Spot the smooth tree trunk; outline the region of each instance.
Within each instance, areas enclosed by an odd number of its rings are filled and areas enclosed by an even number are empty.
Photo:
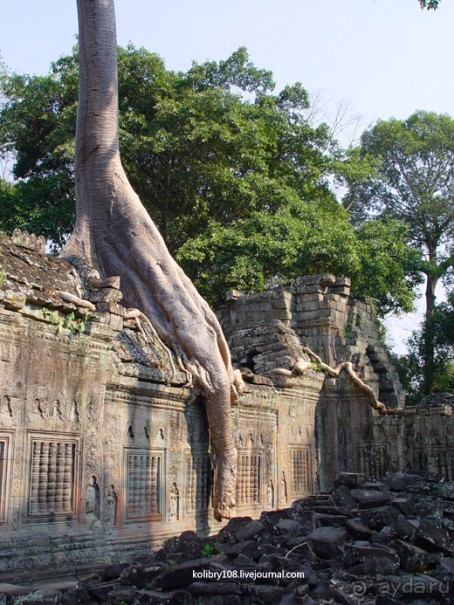
[[[425,297],[426,306],[423,329],[423,386],[425,395],[430,395],[433,389],[435,366],[435,334],[433,320],[435,308],[436,297],[435,292],[440,277],[427,274]]]
[[[105,277],[120,275],[125,304],[139,309],[147,316],[162,339],[175,350],[203,392],[212,442],[216,456],[216,473],[214,511],[216,519],[231,517],[235,503],[236,473],[236,452],[234,446],[230,403],[237,393],[228,347],[215,315],[169,253],[163,239],[129,183],[122,166],[119,152],[118,117],[117,51],[114,0],[77,0],[79,23],[80,82],[76,140],[76,225],[63,254],[81,256]]]

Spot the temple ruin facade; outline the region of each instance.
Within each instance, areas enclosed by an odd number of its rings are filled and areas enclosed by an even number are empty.
[[[214,462],[203,401],[195,392],[169,345],[162,342],[152,328],[131,317],[122,305],[119,278],[97,279],[76,263],[46,255],[43,240],[18,231],[10,238],[0,233],[0,571],[78,564],[124,558],[188,529],[207,534],[223,526],[213,519],[211,507]],[[405,408],[401,387],[377,333],[370,301],[351,297],[349,279],[325,275],[299,278],[295,283],[255,295],[230,292],[218,315],[230,346],[234,365],[241,369],[246,390],[232,408],[237,453],[237,515],[257,517],[262,511],[289,507],[293,500],[331,489],[338,472],[354,472],[377,478],[399,470],[432,471],[454,481],[454,423],[449,401],[432,406]],[[367,395],[343,373],[337,378],[328,377],[314,362],[301,376],[290,372],[299,358],[306,358],[302,347],[308,347],[332,367],[345,360],[351,361],[362,380],[372,387],[387,411],[374,410]]]

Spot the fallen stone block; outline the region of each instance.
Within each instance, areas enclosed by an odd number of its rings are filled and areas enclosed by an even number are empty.
[[[342,554],[347,534],[345,530],[343,529],[331,527],[320,527],[309,534],[308,539],[315,554],[322,559],[334,559],[338,557]]]
[[[376,508],[365,509],[358,512],[358,515],[361,521],[371,529],[380,529],[386,525],[389,525],[396,521],[399,515],[398,510],[389,505]]]
[[[452,554],[453,550],[453,545],[448,531],[443,527],[434,525],[426,520],[422,520],[416,531],[414,539],[415,543],[419,544],[429,550],[440,550],[447,554]]]
[[[418,487],[422,485],[423,479],[418,475],[407,473],[402,472],[398,472],[390,475],[385,478],[384,482],[391,490],[396,491],[406,491],[410,487]]]
[[[383,545],[377,545],[347,544],[345,550],[345,554],[343,562],[348,569],[353,573],[359,573],[371,575],[381,574],[383,575],[396,573],[399,569],[400,564],[400,560],[396,551]]]

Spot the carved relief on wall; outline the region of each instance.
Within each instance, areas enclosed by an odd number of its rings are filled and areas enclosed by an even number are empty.
[[[261,450],[257,449],[251,450],[247,448],[238,450],[238,461],[237,466],[238,470],[237,487],[237,500],[238,506],[262,503],[263,460],[263,454]]]
[[[274,485],[272,480],[270,479],[268,482],[267,486],[267,490],[266,507],[269,509],[273,510],[275,507],[275,502]]]
[[[29,487],[28,512],[29,517],[45,516],[51,519],[55,516],[62,515],[76,515],[76,488],[75,479],[77,475],[76,470],[78,446],[78,439],[57,436],[50,438],[46,436],[35,435],[30,438],[31,460]]]
[[[164,472],[163,466],[164,454],[163,450],[143,450],[126,448],[125,452],[126,462],[126,485],[125,514],[126,520],[161,520],[163,515],[163,504],[162,500]]]
[[[290,457],[291,479],[291,492],[293,497],[309,494],[313,493],[312,471],[311,456],[311,446],[292,446],[289,451]]]
[[[49,395],[47,387],[39,386],[34,387],[34,394],[31,400],[27,404],[27,422],[34,425],[41,420],[40,424],[44,427],[48,425],[49,418],[53,421],[66,423],[77,424],[80,422],[80,413],[79,404],[76,400],[68,401],[66,394],[60,391],[55,395]]]
[[[112,483],[108,488],[105,496],[104,503],[104,523],[109,526],[114,526],[116,523],[117,509],[118,499],[116,494],[114,485]]]
[[[355,468],[347,469],[353,472],[357,472],[362,473],[366,476],[370,475],[370,470],[371,464],[370,457],[371,459],[370,452],[371,446],[368,444],[358,446],[358,451],[356,459],[356,464]]]
[[[170,489],[170,509],[169,513],[170,521],[178,521],[180,518],[180,496],[178,488],[176,483],[174,482]]]
[[[186,507],[189,512],[198,511],[205,511],[208,509],[211,487],[211,463],[208,454],[188,454],[186,455],[185,474],[187,484],[186,499]]]
[[[375,444],[367,444],[363,447],[358,449],[363,450],[363,455],[365,458],[365,474],[371,478],[378,479],[384,477],[386,474],[386,469],[389,468],[389,457],[386,445]]]
[[[432,451],[433,460],[434,464],[433,465],[439,473],[443,476],[446,481],[454,481],[454,452],[453,448],[446,448],[440,447],[438,448],[433,448]]]
[[[282,471],[280,481],[280,488],[279,495],[281,504],[283,504],[287,503],[289,498],[288,496],[288,492],[287,479],[285,473],[285,471]]]
[[[100,517],[100,489],[98,483],[97,477],[93,474],[89,483],[86,488],[85,493],[85,518],[86,522],[92,523],[98,521]]]
[[[10,440],[7,435],[0,435],[0,523],[2,523],[6,520],[7,506],[7,489],[8,459]]]
[[[13,417],[13,413],[12,402],[11,398],[8,394],[4,394],[0,399],[0,415],[4,417],[11,418]]]

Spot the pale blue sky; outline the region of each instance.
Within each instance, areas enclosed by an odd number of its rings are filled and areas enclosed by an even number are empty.
[[[362,115],[362,129],[380,118],[405,118],[418,109],[454,114],[454,0],[442,0],[439,11],[421,11],[417,0],[233,0],[224,3],[211,0],[174,0],[155,2],[151,0],[116,0],[118,40],[124,46],[130,41],[160,54],[169,69],[186,70],[193,60],[225,59],[241,45],[247,46],[254,64],[273,71],[279,89],[300,80],[310,93],[321,91],[325,99],[332,101],[332,109],[340,102],[348,102],[352,113]],[[3,2],[0,26],[0,51],[4,61],[11,69],[20,73],[46,73],[52,60],[71,51],[77,29],[76,0],[23,0],[16,2]],[[399,326],[395,340],[397,347],[418,323],[414,318]]]
[[[226,3],[207,0],[153,2],[149,0],[116,0],[118,41],[124,45],[131,41],[161,55],[168,68],[186,70],[192,60],[223,59],[241,45],[246,45],[255,64],[273,70],[279,87],[299,80],[312,93],[323,90],[325,97],[333,102],[348,101],[353,112],[363,116],[365,125],[390,116],[405,118],[417,108],[454,114],[454,1],[442,0],[439,11],[421,11],[417,0],[279,0],[230,0]],[[51,61],[71,50],[77,29],[76,0],[22,0],[3,4],[0,28],[0,51],[6,64],[15,72],[46,73]]]

